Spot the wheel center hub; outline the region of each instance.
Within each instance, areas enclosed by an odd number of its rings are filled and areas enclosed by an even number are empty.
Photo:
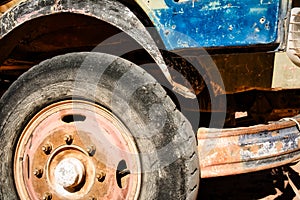
[[[81,161],[75,158],[66,158],[61,161],[60,161],[56,167],[54,172],[54,176],[56,183],[60,185],[65,189],[71,192],[83,182],[85,178],[85,168]]]
[[[96,104],[83,101],[71,101],[67,100],[50,105],[42,110],[35,116],[31,120],[23,131],[17,146],[14,162],[14,169],[16,186],[21,200],[34,199],[60,199],[69,200],[92,199],[101,199],[105,200],[116,199],[137,199],[140,186],[140,162],[137,149],[129,131],[110,111]]]

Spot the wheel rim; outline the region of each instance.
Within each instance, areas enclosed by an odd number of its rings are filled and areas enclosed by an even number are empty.
[[[134,140],[128,130],[115,115],[103,107],[87,101],[77,100],[76,101],[66,100],[50,105],[42,110],[32,118],[21,134],[20,138],[17,145],[14,161],[14,176],[17,190],[21,199],[83,199],[137,199],[140,189],[141,176],[140,169],[140,162],[136,146]]]

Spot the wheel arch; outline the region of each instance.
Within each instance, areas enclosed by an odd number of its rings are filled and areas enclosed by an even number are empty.
[[[94,0],[88,1],[70,0],[66,1],[52,0],[39,1],[33,0],[27,0],[20,3],[11,8],[0,17],[0,24],[3,24],[0,28],[0,55],[1,53],[0,63],[3,63],[8,57],[15,47],[20,41],[18,37],[11,36],[11,32],[27,22],[29,22],[45,16],[52,16],[55,14],[62,14],[69,13],[83,15],[95,18],[108,24],[109,24],[127,34],[143,48],[152,58],[159,67],[175,91],[188,98],[196,98],[195,94],[191,92],[188,88],[173,81],[156,41],[160,41],[160,37],[156,37],[158,34],[155,29],[148,29],[134,13],[131,9],[118,1],[105,0],[101,1]],[[130,3],[131,7],[140,8],[135,4]],[[10,34],[11,37],[5,38]],[[19,33],[24,36],[25,33]],[[153,34],[156,38],[153,39]]]
[[[0,18],[0,37],[1,43],[0,52],[1,54],[0,63],[3,63],[7,59],[18,43],[23,42],[23,38],[28,34],[28,31],[34,31],[32,28],[26,29],[25,26],[31,26],[40,18],[46,18],[55,15],[64,14],[68,13],[87,16],[98,20],[110,25],[108,26],[112,29],[117,29],[127,34],[147,51],[156,62],[162,63],[162,58],[156,45],[151,36],[146,28],[147,27],[152,25],[151,21],[135,1],[112,1],[108,0],[100,1],[82,1],[76,0],[60,1],[46,0],[44,1],[29,0],[18,3],[5,12]],[[16,31],[19,27],[23,26],[21,33]]]

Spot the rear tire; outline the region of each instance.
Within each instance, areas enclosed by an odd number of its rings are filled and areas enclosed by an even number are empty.
[[[3,96],[0,101],[0,132],[1,136],[0,147],[1,154],[0,159],[0,199],[6,200],[19,199],[22,195],[18,194],[14,177],[16,173],[16,163],[20,157],[15,157],[15,152],[23,137],[25,127],[37,116],[39,112],[49,106],[66,101],[74,102],[78,101],[90,102],[106,109],[114,115],[129,131],[133,139],[141,163],[140,185],[138,199],[196,199],[199,182],[199,165],[195,134],[186,118],[177,110],[174,104],[163,89],[152,77],[139,67],[121,58],[101,53],[70,53],[47,60],[32,68],[18,79]],[[36,191],[38,195],[45,191]],[[96,197],[101,200],[105,197]],[[29,169],[30,172],[35,169]]]

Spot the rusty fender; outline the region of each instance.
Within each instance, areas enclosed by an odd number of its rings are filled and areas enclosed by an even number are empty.
[[[0,16],[0,39],[17,27],[26,22],[36,18],[53,14],[68,12],[90,16],[106,22],[118,28],[136,40],[151,56],[159,66],[164,75],[173,87],[173,90],[188,98],[196,98],[196,95],[189,90],[189,89],[182,85],[173,81],[165,62],[154,40],[142,23],[131,10],[116,0],[104,0],[100,1],[96,0],[85,1],[75,0],[25,0],[16,5]]]
[[[214,129],[200,128],[197,135],[198,141],[198,148],[200,160],[201,176],[203,178],[231,175],[252,172],[271,168],[295,162],[300,159],[300,132],[299,128],[300,116],[297,117],[285,119],[265,125],[260,125],[242,128],[222,129]]]

